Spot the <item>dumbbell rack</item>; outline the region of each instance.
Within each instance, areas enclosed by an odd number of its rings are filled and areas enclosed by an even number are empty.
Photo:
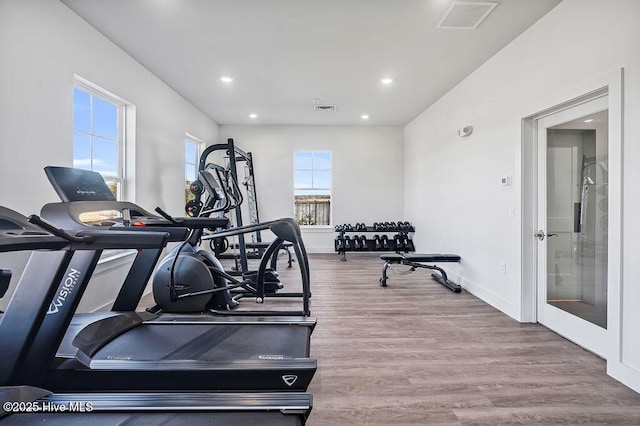
[[[340,255],[340,261],[346,261],[346,252],[364,252],[368,251],[387,252],[411,252],[415,251],[415,247],[411,238],[408,238],[408,245],[398,248],[395,240],[392,235],[388,240],[389,248],[376,249],[374,239],[365,239],[366,247],[355,250],[352,247],[347,249],[344,245],[340,250],[335,244],[334,250]],[[356,230],[355,228],[351,230],[343,230],[335,231],[339,236],[335,239],[340,238],[344,239],[346,234],[350,234],[361,235],[361,233],[377,233],[382,235],[391,234],[405,233],[407,234],[416,232],[414,226],[411,226],[407,228],[402,228],[376,229],[372,226],[366,226],[365,229]]]

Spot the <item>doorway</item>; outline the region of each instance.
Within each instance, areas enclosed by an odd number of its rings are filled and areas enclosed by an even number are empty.
[[[537,281],[536,285],[537,303],[536,313],[538,322],[597,354],[605,358],[608,350],[607,318],[608,306],[608,215],[609,205],[608,188],[609,178],[608,97],[605,93],[587,101],[536,119],[538,160],[537,167],[537,233]]]
[[[522,112],[521,181],[521,322],[540,322],[562,336],[606,359],[608,374],[624,383],[640,383],[637,371],[623,362],[623,243],[623,91],[624,69],[616,69],[586,83],[577,85],[560,94],[555,94]],[[590,118],[602,120],[602,135],[607,135],[606,148],[604,142],[598,143],[599,129],[586,128]],[[565,197],[547,193],[557,185],[547,186],[547,179],[565,189]],[[554,172],[564,173],[562,180]],[[547,139],[551,132],[551,149]],[[541,241],[536,234],[545,233]]]

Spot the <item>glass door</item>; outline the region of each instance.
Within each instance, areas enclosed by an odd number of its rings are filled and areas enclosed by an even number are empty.
[[[608,226],[608,124],[607,95],[542,118],[538,120],[538,236],[538,322],[599,355],[606,357],[607,320]]]

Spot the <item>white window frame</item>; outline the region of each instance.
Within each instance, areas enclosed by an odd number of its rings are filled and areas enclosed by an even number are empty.
[[[104,176],[106,182],[115,181],[119,184],[118,200],[133,200],[135,196],[134,188],[127,185],[127,177],[135,178],[135,171],[133,167],[135,163],[135,127],[136,109],[134,105],[124,99],[75,74],[72,95],[72,110],[73,106],[73,90],[77,89],[115,105],[118,107],[118,129],[117,133],[118,157],[117,176]],[[107,270],[117,265],[116,261],[134,255],[136,250],[105,250],[100,259],[98,265],[104,265],[98,272]],[[72,122],[72,141],[75,129]],[[72,144],[72,162],[75,157]]]
[[[194,145],[196,149],[195,150],[195,158],[193,159],[193,163],[189,162],[185,154],[185,159],[184,163],[185,167],[185,172],[187,164],[191,164],[195,165],[196,175],[194,176],[194,180],[198,179],[198,168],[201,152],[202,154],[202,148],[204,145],[203,141],[187,133],[185,136],[185,152],[186,150],[186,145],[190,143]]]
[[[185,151],[186,153],[186,145],[190,143],[194,144],[195,148],[195,154],[194,163],[189,163],[185,153],[184,163],[185,171],[188,164],[194,164],[196,173],[194,177],[194,181],[198,179],[198,173],[200,156],[203,150],[203,146],[205,145],[205,142],[193,136],[186,132],[184,141],[185,145]],[[185,181],[185,189],[188,190],[190,185]]]
[[[294,150],[293,153],[292,163],[293,173],[293,195],[292,199],[293,203],[294,214],[295,216],[295,203],[296,191],[303,191],[307,190],[311,191],[316,190],[324,190],[328,191],[329,199],[330,203],[329,218],[328,224],[314,225],[301,225],[302,227],[317,228],[329,228],[333,222],[333,207],[331,206],[333,198],[332,192],[333,180],[333,152],[328,150]],[[308,188],[296,188],[295,175],[297,171],[312,171],[312,186]],[[327,188],[323,187],[314,187],[313,182],[313,171],[328,171],[330,174],[330,187]],[[296,153],[312,153],[312,169],[297,169],[295,159]],[[316,169],[313,164],[313,153],[325,153],[329,154],[330,162],[330,169]]]
[[[117,176],[103,175],[106,182],[116,182],[119,188],[118,195],[118,200],[123,200],[127,199],[127,166],[126,162],[127,142],[127,109],[131,104],[91,82],[75,75],[73,89],[82,91],[92,96],[100,99],[117,107],[117,130],[116,134],[117,138],[116,142],[118,151],[117,156],[118,163],[116,169]],[[93,134],[92,130],[88,133],[84,131],[73,128],[73,132],[78,132],[86,134],[93,140],[93,138],[103,138]],[[93,163],[93,151],[91,154],[91,160]],[[91,119],[93,123],[93,115],[91,112]],[[73,155],[75,159],[75,152]]]

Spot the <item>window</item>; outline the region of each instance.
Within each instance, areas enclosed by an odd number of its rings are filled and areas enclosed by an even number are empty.
[[[198,166],[201,142],[190,138],[185,139],[185,203],[195,198],[193,193],[189,189],[191,183],[198,178]]]
[[[294,215],[299,225],[330,225],[331,177],[331,152],[323,152],[295,151],[294,156]]]
[[[95,171],[101,174],[118,200],[122,200],[124,196],[125,185],[124,162],[124,116],[125,104],[115,97],[84,85],[77,82],[73,94],[73,167]]]

